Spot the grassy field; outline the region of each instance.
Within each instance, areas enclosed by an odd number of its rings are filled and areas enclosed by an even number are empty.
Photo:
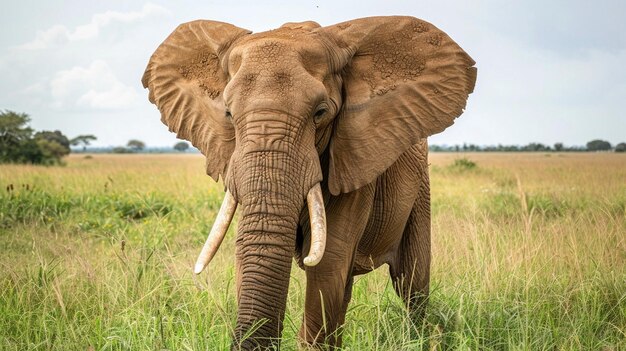
[[[433,253],[431,300],[424,325],[413,326],[390,284],[386,266],[356,280],[344,334],[344,350],[470,349],[475,350],[626,350],[626,154],[483,154],[431,154]],[[94,155],[92,159],[78,155],[68,158],[66,167],[0,165],[0,350],[228,350],[235,316],[233,227],[208,271],[199,276],[192,275],[192,266],[221,202],[222,187],[203,174],[204,160],[198,155]],[[296,335],[302,317],[305,280],[301,270],[293,268],[283,342],[284,350],[296,349]],[[464,156],[477,164],[456,161]]]

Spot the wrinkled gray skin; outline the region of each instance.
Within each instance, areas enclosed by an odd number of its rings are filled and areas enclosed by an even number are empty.
[[[299,334],[303,343],[321,347],[341,345],[340,330],[350,298],[354,275],[366,273],[386,263],[396,290],[411,310],[418,312],[428,293],[430,257],[430,211],[426,137],[446,129],[462,112],[476,80],[474,61],[444,33],[427,22],[410,17],[372,17],[320,28],[315,22],[289,23],[276,30],[255,34],[228,24],[211,21],[196,21],[180,25],[152,55],[142,82],[150,91],[150,100],[158,106],[164,123],[181,138],[189,140],[207,156],[207,173],[217,180],[220,175],[239,204],[241,213],[236,242],[238,316],[232,348],[245,350],[279,346],[293,256],[306,273],[307,281],[304,320]],[[308,190],[321,181],[327,219],[327,246],[320,264],[306,268],[301,261],[310,244],[310,227],[305,202]],[[265,322],[245,340],[241,337],[260,319]]]

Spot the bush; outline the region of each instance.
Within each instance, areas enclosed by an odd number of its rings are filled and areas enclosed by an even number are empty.
[[[449,168],[462,171],[465,170],[472,170],[476,168],[477,168],[477,164],[473,161],[467,158],[461,158],[459,159],[455,159],[452,165],[449,166]]]
[[[118,146],[119,147],[114,147],[112,150],[113,153],[122,154],[128,153],[132,153],[132,151],[126,147]]]
[[[115,199],[112,203],[113,207],[122,219],[123,218],[129,220],[137,220],[142,219],[151,215],[162,216],[169,214],[172,210],[172,206],[164,200],[152,196],[144,198],[132,199],[127,197]]]

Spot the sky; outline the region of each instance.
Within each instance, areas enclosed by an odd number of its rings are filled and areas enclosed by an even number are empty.
[[[431,22],[449,35],[477,62],[478,76],[475,91],[470,97],[464,114],[447,130],[430,138],[431,144],[453,144],[472,143],[480,145],[543,143],[563,142],[567,145],[583,145],[589,140],[600,138],[613,143],[626,142],[626,114],[622,105],[626,99],[626,2],[622,0],[610,1],[552,1],[540,0],[518,1],[373,1],[369,0],[349,1],[159,1],[84,1],[42,1],[23,0],[4,3],[0,16],[0,109],[29,113],[35,130],[60,130],[70,137],[82,134],[95,134],[98,138],[96,146],[124,145],[129,139],[141,139],[149,146],[172,146],[177,140],[161,122],[158,110],[149,102],[140,80],[149,58],[157,47],[178,24],[197,19],[218,20],[257,32],[276,28],[287,22],[313,20],[324,26],[360,17],[388,15],[409,15]]]

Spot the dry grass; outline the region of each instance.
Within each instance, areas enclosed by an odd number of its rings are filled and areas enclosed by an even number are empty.
[[[433,213],[433,254],[432,297],[425,324],[413,326],[390,285],[385,268],[357,279],[344,333],[344,350],[486,349],[537,350],[611,350],[626,349],[626,154],[499,154],[480,153],[474,154],[431,154]],[[204,159],[195,155],[95,155],[92,160],[72,155],[66,167],[0,166],[0,350],[6,350],[143,349],[227,349],[236,314],[232,230],[208,273],[195,278],[191,273],[192,264],[220,203],[222,188],[204,175]],[[295,349],[295,336],[302,317],[304,274],[294,267],[283,340],[285,349]],[[477,167],[450,166],[461,156],[476,162]]]

